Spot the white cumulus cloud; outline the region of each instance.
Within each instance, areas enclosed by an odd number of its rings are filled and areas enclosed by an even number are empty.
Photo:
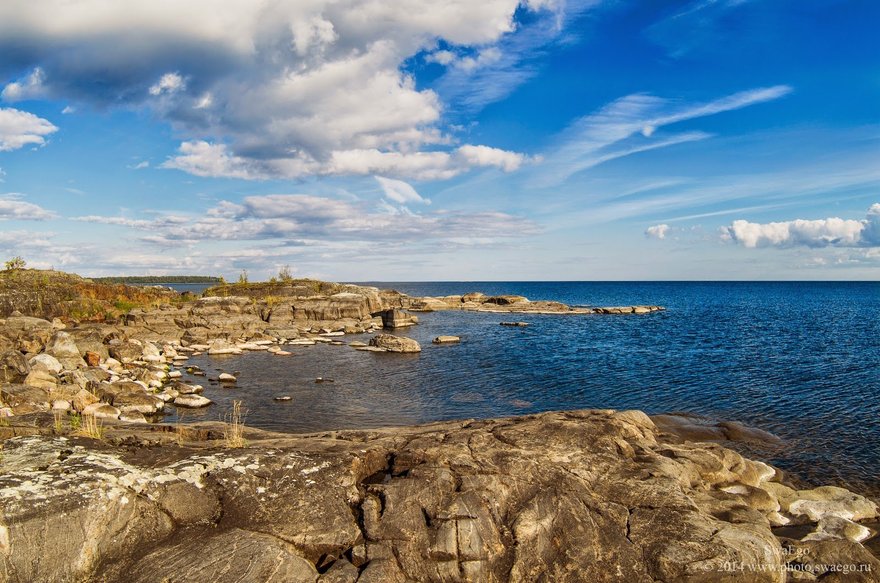
[[[667,224],[661,224],[648,227],[645,232],[645,236],[649,238],[657,239],[661,240],[665,239],[671,227]]]
[[[148,107],[183,136],[180,152],[164,165],[198,175],[245,178],[295,178],[310,175],[376,173],[395,177],[444,178],[469,170],[472,156],[458,154],[443,126],[444,103],[434,90],[418,87],[406,67],[409,60],[445,44],[461,70],[497,67],[510,52],[495,45],[520,33],[515,20],[516,10],[560,12],[562,4],[513,0],[404,0],[257,0],[227,3],[219,11],[214,0],[175,1],[101,0],[6,0],[0,4],[0,55],[12,50],[20,63],[35,73],[6,87],[10,96],[22,96],[31,86],[75,105]],[[512,153],[499,166],[516,167]]]
[[[178,73],[174,72],[164,74],[157,82],[150,87],[148,91],[151,96],[158,96],[164,94],[173,94],[185,88],[185,79]]]
[[[0,151],[10,151],[29,145],[44,145],[46,137],[59,130],[52,123],[31,113],[11,108],[0,108]]]
[[[831,218],[812,220],[798,219],[787,221],[764,223],[754,223],[744,220],[737,220],[727,227],[722,228],[722,238],[742,245],[747,248],[768,247],[880,247],[880,203],[870,206],[865,219],[858,220],[852,219]]]
[[[527,158],[524,155],[517,153],[482,145],[463,145],[457,149],[456,153],[459,158],[463,160],[469,165],[487,167],[496,167],[506,171],[513,171],[519,168]]]
[[[45,74],[42,68],[36,67],[24,78],[6,85],[0,93],[0,98],[6,101],[11,102],[39,98],[44,96],[46,90],[44,84]]]

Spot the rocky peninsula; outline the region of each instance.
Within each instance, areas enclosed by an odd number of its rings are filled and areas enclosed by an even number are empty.
[[[412,427],[299,435],[271,433],[244,427],[233,411],[227,422],[179,426],[155,423],[169,407],[210,407],[201,386],[180,381],[190,355],[270,351],[282,358],[297,344],[340,341],[348,333],[392,331],[418,323],[415,311],[442,310],[573,314],[603,318],[605,314],[650,314],[660,307],[593,308],[474,293],[443,298],[415,298],[393,291],[307,280],[217,286],[198,298],[165,290],[107,286],[65,274],[16,269],[0,279],[0,581],[313,581],[330,582],[457,581],[878,581],[880,564],[869,548],[879,507],[870,499],[837,487],[805,488],[766,463],[747,459],[717,442],[736,438],[737,428],[723,427],[702,435],[672,416],[651,418],[638,411],[591,410],[547,413],[515,418],[448,422]],[[352,347],[370,351],[416,351],[413,340],[385,332]]]

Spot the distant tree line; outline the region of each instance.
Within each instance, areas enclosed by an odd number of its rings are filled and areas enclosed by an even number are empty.
[[[214,284],[222,282],[222,278],[213,276],[182,275],[178,276],[174,275],[166,275],[164,276],[132,276],[110,277],[101,277],[91,278],[94,282],[108,284],[156,284],[179,283],[201,283]]]

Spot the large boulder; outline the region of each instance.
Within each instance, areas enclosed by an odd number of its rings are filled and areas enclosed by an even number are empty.
[[[45,411],[49,409],[51,405],[51,401],[47,390],[42,388],[23,385],[11,384],[0,387],[0,400],[8,406],[12,408],[13,412],[18,415],[39,411]]]
[[[141,359],[144,351],[144,346],[142,342],[134,339],[113,339],[110,343],[108,349],[109,356],[117,360],[122,363],[128,363]]]
[[[25,379],[30,371],[30,366],[26,357],[16,350],[8,350],[0,354],[0,382],[13,383],[18,383]]]
[[[24,316],[13,316],[6,319],[4,324],[4,328],[12,333],[21,334],[29,334],[37,332],[51,333],[53,329],[52,322],[40,318]]]
[[[58,378],[50,371],[42,367],[38,367],[32,369],[22,383],[28,386],[40,388],[52,391],[58,384]]]
[[[387,334],[379,334],[370,339],[369,345],[384,349],[389,352],[406,353],[416,353],[421,351],[421,348],[417,341],[410,338],[403,337]]]
[[[81,354],[72,336],[66,332],[58,331],[50,339],[46,347],[45,352],[59,361],[66,370],[72,370],[86,366]]]
[[[164,409],[164,400],[148,393],[141,384],[129,381],[120,381],[113,383],[105,383],[100,386],[98,393],[102,401],[114,406],[122,412],[137,412],[146,415],[153,415]]]
[[[418,323],[418,318],[415,316],[398,309],[390,309],[381,313],[383,327],[393,329],[411,326]]]

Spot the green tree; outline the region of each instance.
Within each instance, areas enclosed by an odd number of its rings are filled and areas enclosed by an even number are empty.
[[[19,269],[24,269],[26,265],[25,261],[21,256],[17,256],[5,262],[5,269],[8,271]]]
[[[243,269],[240,274],[239,276],[238,283],[243,284],[247,284],[248,282],[248,273],[246,269]]]

